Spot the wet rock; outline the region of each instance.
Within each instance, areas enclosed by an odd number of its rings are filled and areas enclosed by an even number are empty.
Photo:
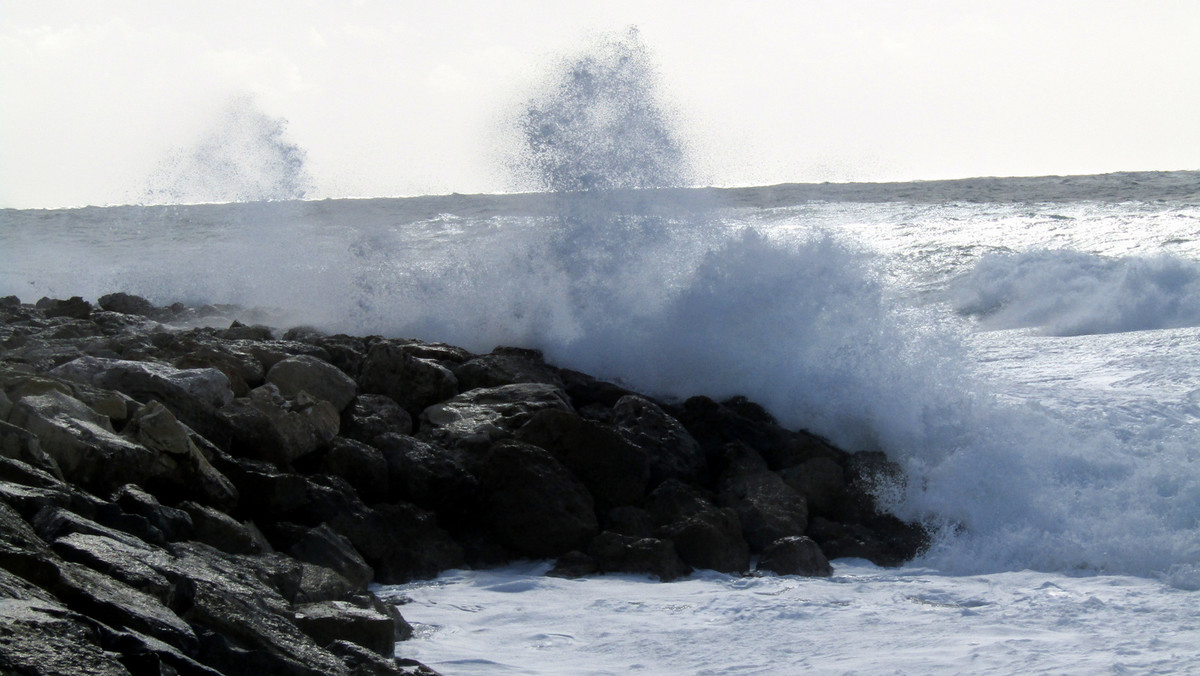
[[[326,524],[321,525],[307,530],[290,548],[289,553],[298,560],[325,567],[339,574],[358,587],[365,588],[375,577],[374,571],[366,562],[348,539],[333,530]]]
[[[600,571],[607,572],[648,574],[657,577],[660,581],[667,582],[692,574],[692,568],[682,561],[671,541],[647,537],[642,538],[605,531],[592,540],[587,551]]]
[[[371,608],[363,608],[344,601],[326,601],[318,603],[303,604],[296,607],[294,614],[296,625],[313,639],[319,646],[326,646],[338,640],[346,640],[367,648],[382,656],[391,657],[395,653],[394,624],[390,617]]]
[[[799,494],[804,496],[811,513],[818,515],[832,514],[845,492],[846,484],[842,467],[834,459],[818,457],[780,471],[780,477]]]
[[[687,482],[697,482],[706,474],[706,461],[704,453],[696,441],[680,422],[663,411],[657,404],[637,395],[625,395],[613,405],[613,422],[626,438],[646,451],[649,463],[651,488],[672,477]]]
[[[387,463],[389,498],[395,501],[406,501],[438,513],[440,519],[453,529],[462,526],[475,511],[478,500],[479,481],[469,470],[461,452],[438,447],[410,436],[385,433],[377,439],[377,444]]]
[[[88,618],[70,611],[61,603],[40,599],[3,599],[0,603],[0,671],[13,674],[87,674],[91,676],[129,676],[130,673],[120,661],[118,655],[104,650],[93,624]]]
[[[347,538],[368,564],[374,568],[376,581],[385,584],[399,584],[415,579],[435,577],[441,571],[462,566],[464,559],[462,548],[439,526],[433,514],[411,505],[401,504],[381,504],[368,509],[343,513],[329,520],[328,524],[331,529]]]
[[[378,438],[385,434],[394,434],[407,435],[412,432],[413,424],[411,416],[389,397],[382,395],[362,394],[355,398],[349,407],[343,412],[341,434],[346,437],[368,444],[375,445]]]
[[[328,402],[314,399],[302,392],[293,399],[285,399],[271,383],[252,391],[248,397],[236,399],[220,410],[219,414],[231,430],[231,450],[234,454],[268,461],[282,468],[290,467],[292,461],[326,447],[339,432],[340,418],[335,407]]]
[[[521,383],[543,383],[561,388],[563,383],[556,370],[546,365],[540,351],[508,347],[497,347],[492,353],[470,359],[453,370],[461,391]]]
[[[650,474],[650,463],[644,450],[628,441],[612,427],[584,419],[573,412],[552,408],[536,412],[517,432],[516,439],[546,449],[570,471],[583,482],[602,509],[613,506],[637,504],[644,497]]]
[[[213,508],[190,501],[183,501],[179,506],[181,511],[187,514],[192,525],[193,539],[231,554],[246,554],[262,552],[263,548],[255,534],[249,527],[230,516]]]
[[[399,341],[382,340],[371,346],[363,361],[359,383],[362,391],[371,394],[382,394],[390,397],[411,415],[416,416],[428,406],[448,399],[458,392],[457,380],[449,369],[432,359],[415,356],[413,348]]]
[[[491,449],[481,476],[481,492],[483,496],[483,514],[498,541],[519,555],[537,558],[555,557],[573,549],[583,549],[598,530],[593,501],[585,486],[546,451],[535,446],[506,440]]]
[[[381,451],[358,441],[338,437],[333,440],[328,449],[316,464],[317,471],[345,479],[354,489],[362,500],[369,505],[384,500],[388,496],[389,464]]]
[[[564,391],[551,385],[527,383],[472,390],[431,406],[421,413],[418,437],[444,447],[478,451],[484,451],[496,441],[509,438],[537,412],[546,409],[572,410]]]
[[[43,311],[45,317],[67,317],[77,319],[88,319],[92,311],[92,305],[77,295],[66,300],[52,299],[44,297],[34,305]]]
[[[653,491],[647,499],[647,509],[656,525],[659,536],[672,540],[681,559],[691,567],[733,573],[749,571],[750,557],[749,546],[743,538],[739,519],[733,510],[718,508],[700,490],[671,478]]]
[[[163,533],[167,540],[174,541],[184,540],[192,537],[193,527],[192,519],[186,511],[160,504],[155,497],[134,484],[125,484],[112,495],[112,501],[125,512],[143,517],[153,526]]]
[[[775,541],[763,549],[756,569],[770,571],[780,575],[788,575],[828,577],[833,573],[832,567],[816,542],[810,538],[802,536],[788,536]]]
[[[348,406],[357,394],[357,385],[352,379],[335,366],[309,355],[300,355],[281,360],[272,366],[266,376],[266,380],[278,387],[281,394],[286,397],[294,397],[303,391],[316,398],[331,403],[339,413]]]
[[[808,513],[805,498],[789,486],[776,474],[767,469],[765,464],[752,449],[740,444],[730,444],[726,451],[726,468],[719,480],[718,503],[735,511],[741,524],[743,536],[753,551],[761,551],[768,545],[782,537],[803,535],[807,527]]]
[[[150,301],[142,297],[121,292],[103,295],[98,299],[98,303],[101,308],[108,311],[153,318],[159,316],[159,312]]]
[[[42,450],[40,442],[37,435],[23,428],[0,420],[0,456],[21,461],[45,471],[61,480],[63,476],[61,471],[54,459]],[[6,413],[0,417],[7,418]]]

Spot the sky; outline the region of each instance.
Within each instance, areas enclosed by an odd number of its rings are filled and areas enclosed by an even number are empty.
[[[635,26],[659,67],[660,97],[687,143],[694,183],[706,185],[762,185],[786,182],[911,180],[961,177],[1095,173],[1114,171],[1200,169],[1200,1],[994,0],[989,2],[896,0],[605,1],[574,3],[533,1],[115,0],[0,0],[0,207],[43,208],[139,202],[163,160],[197,143],[232,100],[251,101],[265,117],[285,121],[284,139],[304,150],[312,197],[358,197],[526,190],[505,166],[515,147],[514,123],[523,105],[559,64],[605,36]]]

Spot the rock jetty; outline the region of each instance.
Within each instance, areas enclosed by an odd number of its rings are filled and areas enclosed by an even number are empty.
[[[556,559],[551,575],[647,574],[668,582],[702,568],[738,574],[769,570],[772,574],[831,575],[828,558],[862,557],[881,565],[899,565],[927,546],[924,530],[880,511],[872,494],[880,482],[904,481],[899,469],[880,453],[847,453],[814,434],[782,428],[763,408],[746,399],[663,401],[548,363],[534,350],[502,346],[485,355],[444,344],[375,336],[328,335],[309,328],[272,329],[231,306],[156,306],[143,298],[115,292],[92,303],[82,299],[0,300],[0,672],[18,674],[433,674],[427,666],[395,656],[413,631],[399,611],[368,588],[432,577],[449,568],[493,566],[521,558]]]

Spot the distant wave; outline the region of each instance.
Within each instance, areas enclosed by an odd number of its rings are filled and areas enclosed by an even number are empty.
[[[1165,254],[1148,257],[1130,256],[1116,258],[1068,250],[1037,250],[1018,254],[990,255],[981,258],[972,270],[950,284],[951,303],[959,313],[977,317],[982,329],[1038,328],[1046,335],[1065,336],[1200,326],[1200,262]]]

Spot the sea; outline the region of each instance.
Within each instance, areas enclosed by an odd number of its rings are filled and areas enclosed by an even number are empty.
[[[1200,171],[870,184],[801,184],[740,188],[616,190],[0,211],[0,296],[17,295],[23,302],[125,291],[161,303],[238,303],[255,322],[448,342],[482,353],[502,344],[538,348],[549,361],[667,399],[742,395],[759,402],[788,427],[815,431],[849,450],[881,450],[905,469],[906,481],[879,487],[881,501],[901,518],[922,520],[936,536],[928,552],[900,568],[880,568],[860,559],[835,560],[831,579],[699,572],[673,584],[627,574],[568,580],[544,576],[551,562],[526,560],[500,569],[448,571],[436,579],[377,589],[398,603],[417,633],[397,650],[446,674],[1200,674]]]

